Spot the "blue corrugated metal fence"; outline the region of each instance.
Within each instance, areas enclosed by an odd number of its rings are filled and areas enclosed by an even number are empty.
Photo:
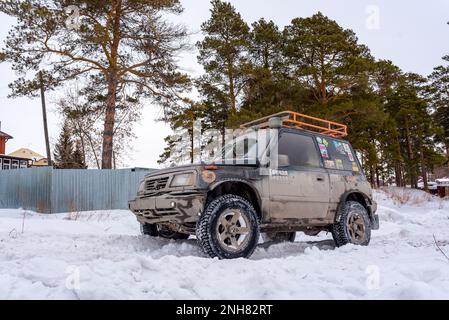
[[[54,213],[99,210],[118,209],[126,209],[128,201],[135,197],[139,183],[151,170],[142,169],[116,170],[57,170],[49,168],[30,168],[32,169],[6,170],[0,170],[0,208],[21,208],[44,213]]]

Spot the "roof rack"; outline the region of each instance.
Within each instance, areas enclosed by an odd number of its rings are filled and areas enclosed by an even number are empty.
[[[293,128],[338,138],[346,137],[348,135],[347,126],[342,124],[294,112],[290,111],[285,111],[244,124],[240,126],[242,129],[255,128],[261,129],[270,127],[269,120],[273,118],[280,118],[282,122],[282,126],[288,128]]]

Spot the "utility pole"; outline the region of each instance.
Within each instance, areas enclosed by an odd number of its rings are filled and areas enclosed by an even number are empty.
[[[46,147],[47,158],[48,162],[48,166],[52,166],[52,162],[51,155],[49,139],[48,131],[47,118],[46,108],[45,97],[44,83],[43,80],[42,71],[39,71],[40,90],[41,96],[42,109],[43,117],[44,130]]]

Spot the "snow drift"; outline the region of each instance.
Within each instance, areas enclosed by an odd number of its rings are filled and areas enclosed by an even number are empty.
[[[449,262],[437,247],[449,256],[449,201],[441,200],[418,191],[394,188],[376,192],[382,230],[373,232],[371,245],[367,247],[350,246],[335,248],[331,236],[322,232],[319,237],[308,237],[299,233],[295,243],[277,244],[260,244],[251,260],[214,261],[204,255],[193,239],[177,242],[140,236],[138,224],[132,214],[126,211],[91,212],[51,215],[42,215],[21,210],[0,210],[0,299],[272,299],[449,299]]]

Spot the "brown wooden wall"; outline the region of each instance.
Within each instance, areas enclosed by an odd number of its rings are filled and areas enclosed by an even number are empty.
[[[5,154],[6,150],[5,151],[6,139],[5,137],[0,137],[0,154]]]

